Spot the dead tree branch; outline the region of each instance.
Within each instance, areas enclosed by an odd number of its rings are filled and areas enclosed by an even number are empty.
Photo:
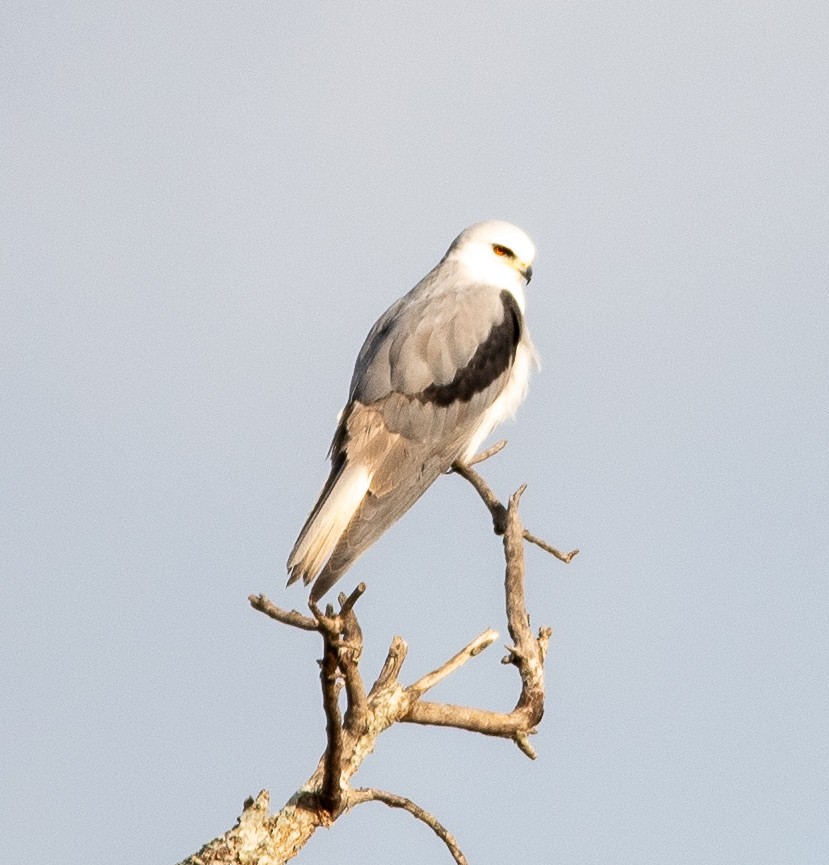
[[[390,807],[403,809],[410,813],[417,819],[425,823],[444,842],[457,865],[468,865],[468,861],[460,849],[453,835],[433,816],[407,798],[388,792],[372,788],[361,788],[353,790],[349,798],[349,807],[365,802],[372,801],[382,802]]]
[[[502,441],[465,465],[456,464],[451,468],[472,484],[492,515],[494,531],[503,537],[505,564],[505,600],[507,624],[512,644],[502,662],[516,666],[522,686],[515,707],[510,712],[424,701],[423,695],[498,639],[496,631],[486,630],[438,667],[406,687],[399,680],[408,649],[404,640],[394,636],[382,668],[367,692],[359,668],[364,639],[353,608],[366,588],[362,583],[347,597],[341,593],[336,614],[330,605],[324,613],[314,604],[309,605],[312,616],[279,608],[263,595],[250,596],[251,606],[279,623],[306,631],[316,631],[324,641],[320,677],[328,744],[313,774],[276,815],[270,815],[267,790],[247,801],[236,825],[180,865],[219,865],[250,861],[265,865],[277,865],[291,860],[320,826],[328,826],[348,809],[372,800],[406,810],[431,828],[444,843],[457,864],[467,863],[453,836],[431,814],[404,797],[371,788],[351,788],[350,781],[385,729],[398,722],[454,727],[486,735],[512,739],[527,756],[536,757],[528,738],[541,720],[544,709],[543,666],[551,630],[543,626],[536,635],[532,632],[526,607],[524,541],[533,542],[563,561],[569,561],[579,551],[563,554],[523,529],[518,505],[525,488],[521,487],[504,506],[471,465],[497,453],[504,445]],[[342,694],[345,698],[345,712],[341,711]]]

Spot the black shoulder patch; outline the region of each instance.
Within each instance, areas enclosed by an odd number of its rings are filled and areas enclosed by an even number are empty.
[[[492,328],[487,337],[478,347],[474,355],[466,366],[458,370],[452,381],[444,385],[433,384],[414,397],[423,402],[431,402],[439,406],[446,406],[456,401],[467,402],[476,394],[484,390],[511,366],[521,337],[521,312],[513,295],[507,291],[502,291],[500,296],[503,307],[503,320]]]

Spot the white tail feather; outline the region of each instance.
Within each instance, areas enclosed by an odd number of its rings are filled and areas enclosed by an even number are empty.
[[[368,469],[360,465],[350,465],[345,468],[321,508],[307,528],[288,561],[288,568],[296,573],[301,574],[305,582],[312,581],[322,569],[368,490],[371,479]]]

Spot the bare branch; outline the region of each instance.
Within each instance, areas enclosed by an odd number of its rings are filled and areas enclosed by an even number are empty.
[[[466,465],[471,467],[484,461],[495,455],[505,448],[508,440],[502,439],[486,450],[472,457],[466,464]]]
[[[526,489],[525,483],[510,498],[507,513],[507,521],[503,540],[507,565],[505,579],[506,609],[509,632],[519,652],[526,653],[530,648],[530,644],[533,640],[529,625],[529,619],[526,609],[526,604],[524,582],[525,566],[523,544],[523,530],[518,511],[519,502]]]
[[[546,658],[546,655],[550,637],[552,636],[552,629],[546,626],[544,626],[539,629],[538,638],[538,646],[542,661]]]
[[[517,733],[531,729],[533,725],[529,721],[527,712],[516,709],[509,713],[505,713],[473,707],[420,700],[413,704],[401,721],[423,725],[451,727],[494,737],[513,739]]]
[[[320,793],[320,801],[323,808],[333,817],[340,811],[342,803],[342,789],[341,785],[343,754],[343,732],[338,698],[340,689],[340,684],[338,675],[339,661],[336,643],[326,633],[326,646],[320,674],[323,696],[323,703],[326,719],[327,746],[324,761],[324,773]]]
[[[544,651],[549,639],[549,629],[543,629],[537,641],[531,632],[526,607],[524,584],[525,568],[523,549],[523,531],[518,510],[519,503],[526,486],[522,486],[509,500],[505,525],[504,543],[506,564],[505,585],[506,607],[508,626],[514,645],[506,659],[518,668],[522,683],[522,690],[515,708],[511,713],[503,713],[477,708],[435,703],[419,700],[411,705],[408,712],[400,720],[413,723],[455,727],[487,735],[512,738],[525,754],[534,758],[535,753],[527,741],[527,736],[539,722],[543,714],[544,693],[543,670]]]
[[[529,744],[528,733],[518,732],[513,738],[516,744],[523,753],[534,761],[537,757],[537,753],[534,748]],[[535,729],[528,732],[535,732]]]
[[[346,599],[341,592],[339,599],[341,606],[340,615],[345,616],[351,612],[356,602],[366,591],[366,586],[365,582],[360,582],[357,586]]]
[[[565,563],[569,563],[579,552],[577,548],[567,553],[563,553],[543,540],[531,534],[528,530],[524,529],[522,535],[524,539],[551,554],[556,558]]]
[[[438,668],[424,676],[416,682],[406,688],[406,693],[417,699],[443,679],[462,666],[469,660],[483,651],[498,638],[497,632],[489,628],[454,656]]]
[[[318,625],[315,620],[302,614],[295,610],[287,611],[275,606],[264,594],[250,595],[248,599],[252,607],[273,619],[282,623],[305,630],[314,631],[318,630]]]
[[[457,462],[453,464],[452,471],[465,479],[474,487],[489,510],[493,520],[494,534],[503,535],[506,527],[506,510],[481,475],[474,471],[471,467],[497,453],[507,444],[506,440],[501,440],[489,449],[474,457],[467,463]],[[538,546],[564,563],[568,563],[580,552],[577,548],[565,554],[525,529],[522,529],[522,535],[525,540]]]
[[[457,865],[468,865],[468,861],[459,847],[454,837],[433,815],[426,811],[408,798],[374,788],[360,788],[352,791],[348,799],[348,806],[350,807],[370,801],[382,802],[390,807],[403,809],[428,826],[444,842]]]
[[[395,636],[392,641],[383,666],[369,693],[369,697],[375,695],[380,689],[388,687],[392,683],[397,681],[401,669],[407,654],[407,644],[401,637]]]
[[[356,621],[353,615],[353,608],[356,602],[366,590],[366,584],[361,582],[347,598],[342,592],[338,597],[340,604],[340,611],[335,613],[331,604],[327,604],[325,613],[322,612],[315,601],[310,600],[308,605],[315,618],[321,633],[333,636],[341,636],[350,627],[352,631],[358,633],[361,640],[362,636]],[[351,615],[351,625],[346,624]]]
[[[502,535],[505,529],[506,515],[506,510],[484,479],[468,465],[457,461],[452,466],[452,470],[460,475],[474,487],[490,512],[493,522],[493,527],[495,534]]]
[[[368,706],[366,693],[359,667],[359,660],[362,652],[363,642],[362,632],[352,607],[357,598],[365,591],[365,583],[360,583],[358,596],[355,591],[347,600],[341,593],[342,641],[339,646],[338,661],[344,677],[347,700],[347,709],[345,715],[344,728],[350,732],[358,734],[366,728],[368,723]]]

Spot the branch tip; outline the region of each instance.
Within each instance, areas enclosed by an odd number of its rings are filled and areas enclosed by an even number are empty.
[[[497,632],[492,631],[490,637],[470,650],[470,654],[474,657],[486,650],[493,642],[499,638]]]
[[[395,635],[388,650],[386,658],[380,672],[369,693],[370,697],[397,680],[407,653],[407,643],[400,637]]]
[[[295,610],[287,611],[276,606],[263,594],[249,596],[248,601],[254,609],[281,623],[309,631],[318,630],[317,621]]]
[[[348,802],[348,807],[370,801],[377,801],[394,808],[399,808],[406,811],[425,824],[443,841],[457,865],[468,865],[468,861],[459,847],[453,835],[431,814],[408,798],[374,788],[359,788],[351,792]]]
[[[420,698],[424,693],[463,665],[469,660],[482,652],[498,638],[498,634],[493,629],[488,629],[476,638],[437,669],[424,676],[406,689],[407,693],[416,699]]]
[[[513,739],[520,750],[529,758],[535,760],[537,757],[537,753],[534,748],[530,745],[528,738],[528,733],[520,732],[514,735]],[[530,730],[529,733],[534,733],[536,730]]]
[[[522,533],[523,538],[529,542],[539,547],[564,563],[569,564],[575,556],[579,554],[579,549],[575,549],[565,553],[560,551],[545,541],[535,536],[527,530],[525,528]]]
[[[346,599],[343,592],[340,594],[340,598],[345,600],[340,600],[341,607],[340,612],[341,616],[348,614],[353,608],[359,598],[363,595],[367,588],[365,582],[360,582]]]
[[[516,490],[510,498],[509,502],[510,506],[517,508],[523,495],[527,488],[527,484],[524,483]]]
[[[505,448],[507,444],[507,439],[502,439],[484,451],[472,457],[467,463],[468,466],[472,466],[480,463],[495,455]]]

